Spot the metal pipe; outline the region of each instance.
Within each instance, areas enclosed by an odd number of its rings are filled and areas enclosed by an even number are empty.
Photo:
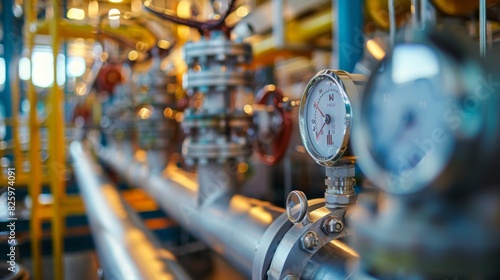
[[[487,27],[486,4],[486,0],[479,0],[480,2],[480,53],[482,57],[486,57],[487,41],[487,35],[486,31]]]
[[[171,165],[161,174],[150,173],[145,165],[124,160],[123,155],[107,149],[101,149],[98,154],[102,160],[130,183],[143,188],[155,199],[161,208],[165,211],[182,226],[208,245],[246,276],[251,279],[253,263],[258,246],[263,243],[263,236],[274,221],[284,213],[284,209],[274,206],[270,203],[238,195],[234,195],[229,192],[220,193],[212,196],[200,206],[198,202],[198,184],[195,176]],[[322,275],[346,275],[342,265],[345,261],[345,250],[330,244],[326,247],[333,247],[334,253],[329,254],[333,257],[332,261],[325,259],[321,262],[321,273],[306,273],[312,277],[303,279],[315,279]],[[312,267],[318,267],[313,263]],[[342,263],[337,261],[343,259]],[[312,259],[311,262],[318,262]],[[217,178],[216,173],[213,178]]]
[[[84,151],[81,143],[73,142],[70,147],[70,152],[73,162],[74,170],[80,191],[86,207],[86,211],[89,221],[100,262],[106,279],[191,279],[176,261],[174,255],[162,247],[161,243],[144,225],[138,216],[124,200],[115,187],[104,174],[102,168],[92,160],[90,154]]]
[[[210,200],[205,200],[203,204],[199,206],[197,193],[198,185],[196,178],[179,170],[168,167],[163,174],[156,175],[149,173],[146,166],[134,162],[124,161],[119,154],[105,149],[99,156],[130,183],[143,188],[158,202],[159,206],[182,226],[187,229],[195,236],[211,246],[215,251],[224,257],[234,266],[248,276],[251,276],[253,258],[255,249],[259,243],[260,238],[268,227],[284,210],[267,203],[237,195],[232,196],[229,192],[224,192],[217,195],[210,195]]]
[[[272,29],[273,35],[275,42],[276,47],[279,49],[283,48],[285,45],[285,30],[284,26],[285,24],[283,12],[283,0],[273,0],[272,3],[273,16],[272,19],[273,24]]]
[[[329,243],[330,246],[325,246],[318,251],[309,261],[304,270],[301,276],[301,279],[350,279],[349,273],[352,273],[348,269],[350,264],[349,261],[358,258],[358,256],[355,252],[342,242],[338,240],[334,240]]]
[[[422,18],[421,3],[420,5],[421,0],[412,0],[411,3],[411,8],[412,22],[413,26],[419,29],[423,28],[422,27]]]
[[[396,37],[396,28],[397,30],[396,18],[395,5],[394,0],[388,0],[389,19],[390,21],[390,41],[391,47],[393,47],[395,43]]]

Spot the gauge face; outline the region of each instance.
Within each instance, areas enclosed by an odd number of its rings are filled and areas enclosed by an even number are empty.
[[[408,44],[398,46],[394,49],[392,56],[387,58],[378,70],[371,77],[362,101],[361,133],[356,133],[356,140],[355,151],[360,158],[359,163],[364,172],[380,187],[394,193],[411,193],[422,189],[436,178],[446,166],[452,153],[454,142],[450,134],[450,123],[447,115],[452,99],[447,88],[447,71],[454,68],[448,67],[445,59],[431,47],[419,44]]]
[[[319,164],[326,165],[331,165],[336,161],[341,158],[347,146],[350,134],[351,114],[351,105],[342,83],[332,70],[324,70],[316,75],[308,84],[304,92],[301,103],[299,118],[300,130],[303,142],[308,152]]]

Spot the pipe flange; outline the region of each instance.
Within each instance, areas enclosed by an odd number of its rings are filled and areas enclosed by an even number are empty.
[[[136,122],[137,135],[137,139],[139,147],[143,149],[161,149],[168,148],[168,145],[174,140],[172,140],[176,133],[177,129],[173,122],[174,121],[167,121],[169,120],[161,122],[150,122],[143,124],[138,125]]]
[[[184,129],[215,128],[246,128],[250,127],[252,123],[252,116],[245,114],[241,114],[237,115],[233,114],[228,117],[230,114],[205,115],[207,114],[185,114],[184,119],[182,126]]]
[[[289,221],[287,213],[284,213],[276,219],[267,229],[261,239],[255,253],[252,272],[252,280],[257,280],[266,279],[266,276],[274,256],[277,248],[283,237],[290,229],[294,225]],[[308,200],[308,209],[312,211],[322,207],[325,202],[321,199]]]
[[[224,63],[228,60],[234,59],[238,64],[250,64],[252,60],[252,49],[250,44],[244,43],[238,43],[231,41],[225,40],[225,38],[220,37],[220,39],[212,39],[207,41],[203,40],[196,42],[189,42],[184,45],[184,56],[187,64],[190,68],[198,64],[205,64],[210,60]]]
[[[216,118],[205,118],[207,119],[199,118],[191,118],[185,117],[182,123],[182,127],[185,129],[189,129],[210,128],[215,128],[219,127],[220,120]]]
[[[160,107],[164,108],[170,106],[175,103],[175,96],[171,94],[166,94],[163,92],[159,92],[152,94],[140,95],[136,95],[134,96],[134,100],[135,104],[139,104],[135,106],[137,108],[141,106],[148,105],[156,107]]]
[[[325,233],[324,226],[328,220],[334,219],[343,220],[345,213],[345,209],[329,209],[325,207],[321,207],[309,213],[310,223],[297,223],[284,235],[277,248],[273,258],[269,269],[267,273],[268,279],[273,280],[280,280],[289,275],[293,275],[300,278],[305,267],[312,256],[320,249],[331,241],[337,239],[347,236],[351,232],[344,228],[337,232]]]
[[[253,87],[253,71],[230,71],[226,72],[214,71],[199,71],[201,72],[188,71],[184,78],[183,85],[184,83],[185,88],[190,89],[194,91],[198,91],[206,94],[212,92],[209,90],[213,88],[216,89],[223,90],[227,89],[231,87]]]
[[[185,142],[183,146],[182,151],[183,155],[188,163],[194,163],[195,160],[200,165],[208,164],[211,160],[215,160],[221,163],[225,162],[229,159],[235,159],[241,161],[246,158],[250,156],[252,152],[251,146],[247,143],[238,144],[236,143],[199,143]]]

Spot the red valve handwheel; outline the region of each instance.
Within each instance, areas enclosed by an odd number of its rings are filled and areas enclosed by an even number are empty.
[[[96,82],[96,88],[100,91],[106,91],[112,94],[114,89],[116,85],[122,82],[121,65],[117,64],[105,64],[101,69],[97,75]]]
[[[291,138],[292,128],[291,114],[282,106],[284,95],[281,90],[273,85],[268,85],[259,90],[255,100],[255,104],[266,105],[269,99],[272,98],[274,109],[278,112],[282,119],[281,130],[273,138],[271,146],[271,154],[268,154],[265,149],[264,144],[260,143],[257,138],[256,151],[261,161],[268,165],[275,165],[282,159],[286,152]]]

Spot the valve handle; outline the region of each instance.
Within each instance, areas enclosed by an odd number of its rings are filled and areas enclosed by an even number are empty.
[[[232,27],[228,27],[225,21],[228,15],[232,12],[234,8],[235,0],[230,0],[228,6],[227,11],[216,20],[198,21],[190,19],[182,18],[176,16],[174,12],[167,10],[161,10],[153,5],[152,0],[148,0],[144,2],[144,7],[149,11],[161,18],[165,19],[174,23],[191,27],[197,29],[201,35],[208,35],[211,31],[218,30],[223,32],[228,36],[232,29]]]
[[[291,114],[284,108],[283,104],[284,94],[280,89],[273,85],[267,85],[258,92],[254,103],[261,105],[266,105],[271,98],[274,111],[280,116],[281,120],[280,130],[274,136],[271,142],[271,153],[268,154],[264,143],[257,138],[255,149],[262,162],[268,165],[275,165],[282,159],[286,152],[289,144],[292,132],[292,127]]]
[[[121,64],[113,64],[109,63],[104,65],[103,65],[97,75],[96,81],[96,88],[100,91],[106,91],[112,94],[116,85],[122,82],[123,78],[121,72]]]

